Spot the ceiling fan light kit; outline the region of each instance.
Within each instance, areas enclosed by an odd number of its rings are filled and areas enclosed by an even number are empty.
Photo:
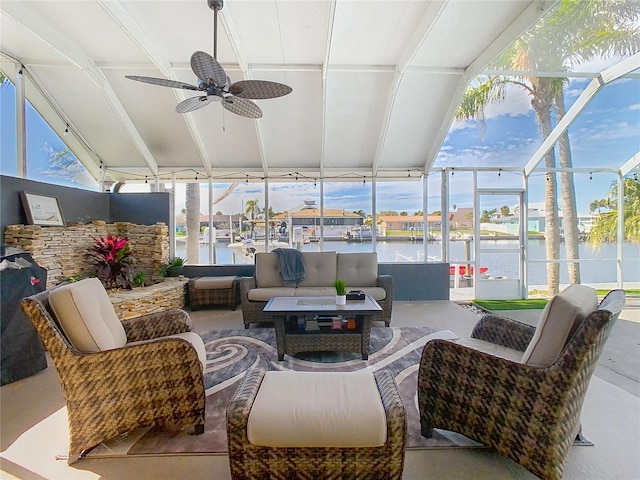
[[[217,12],[223,8],[223,0],[207,0],[207,4],[214,12],[214,57],[203,51],[197,51],[192,54],[190,62],[191,67],[198,80],[197,86],[173,80],[141,76],[124,76],[129,79],[160,86],[204,92],[206,95],[188,98],[179,103],[176,107],[177,113],[188,113],[201,108],[215,101],[220,102],[225,109],[240,116],[256,119],[262,117],[262,110],[251,100],[277,98],[291,93],[292,88],[287,85],[275,82],[262,80],[243,80],[232,83],[221,64],[215,58],[217,47]]]

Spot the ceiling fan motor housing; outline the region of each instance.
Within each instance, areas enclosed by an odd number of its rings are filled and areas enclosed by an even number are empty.
[[[209,8],[215,11],[220,10],[223,8],[223,4],[224,4],[223,0],[207,0],[207,5],[208,3]]]

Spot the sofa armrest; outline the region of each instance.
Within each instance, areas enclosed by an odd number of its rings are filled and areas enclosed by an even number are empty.
[[[258,288],[257,287],[256,281],[255,277],[240,277],[240,299],[242,304],[249,302],[248,296],[248,292],[252,289]]]

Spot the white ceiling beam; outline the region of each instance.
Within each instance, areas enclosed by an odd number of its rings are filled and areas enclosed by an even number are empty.
[[[98,3],[103,9],[121,29],[148,57],[164,76],[172,80],[177,80],[176,76],[171,64],[132,17],[124,7],[121,2],[112,0],[106,1],[102,0],[98,0]],[[211,174],[211,160],[205,147],[204,142],[200,134],[192,115],[183,115],[186,124],[198,152],[207,175]],[[176,104],[188,98],[185,90],[172,88],[176,100]]]
[[[592,80],[566,113],[542,144],[527,163],[524,168],[524,174],[528,177],[542,160],[549,150],[551,150],[558,140],[566,131],[593,98],[601,89],[605,85],[628,73],[640,68],[640,52],[601,72],[601,76]]]
[[[223,10],[218,11],[218,17],[222,24],[233,52],[237,60],[239,69],[242,75],[243,79],[249,79],[248,67],[243,55],[241,53],[236,40],[239,36],[231,15],[232,14],[225,14]],[[265,150],[263,136],[261,126],[259,120],[253,120],[256,133],[256,138],[264,177],[267,178],[269,174],[268,164],[265,155]]]
[[[415,30],[411,40],[407,42],[406,47],[400,56],[391,84],[391,88],[387,99],[387,103],[383,120],[380,138],[377,147],[372,167],[373,177],[377,174],[385,144],[395,104],[396,95],[405,73],[421,47],[424,43],[434,27],[438,19],[446,7],[449,0],[440,3],[430,2],[421,20],[419,25]]]
[[[483,71],[486,66],[533,25],[537,20],[560,0],[541,0],[533,2],[503,31],[497,37],[466,69],[464,74],[459,81],[455,93],[452,97],[445,115],[443,115],[441,124],[428,153],[425,159],[424,172],[428,173],[438,155],[455,116],[457,110],[470,81]]]
[[[335,0],[330,1],[327,30],[327,37],[324,58],[322,66],[321,83],[322,107],[321,132],[321,147],[319,163],[320,169],[319,169],[321,178],[324,173],[324,168],[326,144],[327,94],[327,87],[326,87],[329,63],[331,56],[331,51],[334,28],[336,4]]]
[[[621,166],[619,171],[621,176],[625,176],[632,171],[640,168],[640,152],[638,152]]]
[[[37,12],[33,10],[32,5],[25,2],[4,2],[3,7],[3,14],[7,13],[32,34],[56,50],[70,62],[81,70],[92,80],[108,102],[144,159],[150,171],[155,174],[158,169],[158,165],[151,152],[133,123],[112,87],[101,70],[97,66],[74,41],[65,36],[62,29],[56,29],[43,19]]]

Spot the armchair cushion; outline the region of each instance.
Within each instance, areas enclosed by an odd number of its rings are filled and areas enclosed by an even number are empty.
[[[197,353],[199,359],[202,366],[203,372],[206,366],[206,351],[204,343],[201,337],[197,333],[193,332],[184,332],[169,336],[168,338],[179,338],[183,339],[187,341],[193,346]]]
[[[68,284],[52,290],[49,296],[50,305],[61,327],[71,344],[79,351],[85,353],[93,353],[123,347],[127,341],[126,333],[100,280],[94,277]]]
[[[595,290],[588,286],[577,284],[572,284],[561,293],[553,297],[545,307],[535,333],[522,358],[522,363],[534,366],[543,367],[549,365],[555,361],[562,351],[568,338],[577,325],[591,312],[597,309],[598,301]]]

